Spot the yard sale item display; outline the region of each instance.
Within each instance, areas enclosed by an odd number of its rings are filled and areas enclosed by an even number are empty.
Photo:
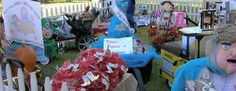
[[[151,66],[150,63],[152,63],[152,59],[156,59],[159,60],[159,56],[156,52],[155,49],[148,44],[140,40],[135,36],[134,35],[135,29],[131,28],[130,26],[126,16],[127,12],[128,4],[128,0],[122,0],[124,1],[119,0],[115,0],[112,4],[113,15],[111,19],[110,24],[108,28],[108,32],[107,36],[101,36],[98,41],[95,41],[92,45],[93,48],[100,48],[104,50],[109,50],[114,53],[118,53],[120,58],[126,63],[127,67],[134,71],[136,77],[140,77],[142,78],[137,78],[139,83],[139,86],[141,90],[145,90],[145,88],[143,84],[143,82],[148,82],[150,76],[151,70],[152,69],[147,69],[146,73],[141,74],[149,74],[149,76],[143,78],[147,79],[145,80],[144,81],[139,71],[139,74],[135,71],[140,69],[135,69],[141,67]]]
[[[41,71],[40,67],[36,65],[36,61],[44,62],[48,60],[44,53],[44,47],[42,35],[41,20],[41,16],[40,3],[27,0],[3,0],[2,3],[3,7],[1,21],[1,67],[3,71],[1,73],[1,77],[5,80],[2,82],[6,83],[4,84],[9,83],[6,79],[6,78],[11,79],[8,75],[9,75],[9,71],[5,71],[8,69],[9,65],[11,66],[12,74],[13,78],[12,79],[15,83],[11,85],[17,88],[20,85],[17,83],[17,79],[23,79],[24,81],[25,87],[26,89],[30,89],[30,73],[33,72],[39,75]],[[22,68],[23,71],[25,75],[20,78],[16,77],[18,72],[17,73],[17,68]],[[42,85],[38,84],[39,89],[40,91]],[[40,76],[37,77],[40,78]]]
[[[171,90],[179,89],[175,83],[172,87],[177,71],[193,59],[197,59],[201,57],[206,57],[206,42],[213,36],[219,37],[215,32],[218,26],[231,23],[236,23],[231,20],[235,12],[230,7],[232,1],[216,2],[203,0],[197,14],[200,17],[194,20],[187,12],[175,8],[183,2],[176,3],[171,0],[166,0],[156,3],[155,10],[150,10],[155,7],[148,3],[141,4],[134,0],[100,0],[99,4],[103,5],[102,9],[89,4],[82,5],[85,7],[78,12],[79,5],[76,13],[64,12],[59,15],[50,17],[42,17],[41,11],[40,1],[22,0],[2,0],[2,16],[0,19],[0,69],[0,90],[7,91],[12,91],[16,90],[23,91],[138,91],[146,91],[147,85],[150,80],[153,66],[161,66],[158,74],[167,81],[168,89]],[[213,85],[209,75],[212,70],[205,69],[199,74],[199,79],[186,81],[186,85],[184,89],[188,91],[217,91]],[[72,60],[68,58],[63,58],[63,62],[57,63],[56,60],[68,52],[66,43],[73,42],[76,48],[76,58]],[[148,41],[143,40],[137,36],[145,27],[147,30]],[[44,78],[43,69],[50,67],[50,78]],[[230,49],[231,45],[224,42],[223,48]],[[227,84],[228,80],[225,81],[226,87],[233,84]],[[234,33],[230,30],[227,30],[227,34]],[[153,64],[155,61],[160,63],[160,65]],[[37,62],[41,63],[40,68],[37,64]],[[225,31],[218,33],[221,34],[225,34]],[[235,78],[235,74],[231,77]],[[195,5],[190,6],[195,8]],[[234,83],[232,88],[235,88]]]
[[[12,53],[18,48],[22,46],[22,44],[26,44],[28,46],[32,48],[36,51],[36,55],[37,61],[44,62],[49,61],[47,57],[44,54],[44,47],[42,34],[41,19],[41,14],[40,3],[26,0],[27,1],[21,0],[22,1],[14,0],[7,0],[9,1],[4,0],[3,2],[2,0],[3,8],[3,12],[4,26],[5,32],[4,32],[6,39],[12,41],[11,45],[7,48],[6,53],[6,55],[7,57],[11,57]]]
[[[206,57],[205,51],[206,49],[206,41],[208,41],[210,37],[214,34],[214,30],[220,25],[223,25],[230,22],[229,21],[226,17],[229,17],[225,15],[223,17],[221,14],[226,12],[227,8],[222,6],[222,2],[206,2],[206,6],[200,10],[200,18],[199,25],[195,27],[193,27],[179,28],[178,31],[179,33],[182,37],[181,41],[167,42],[161,45],[161,54],[162,62],[161,75],[168,80],[168,83],[170,87],[171,87],[175,77],[176,71],[184,64],[189,62],[190,60],[202,57]],[[191,89],[199,89],[203,88],[208,84],[207,82],[202,84],[195,83],[194,87],[190,88],[190,89],[190,91],[192,91]],[[206,73],[202,73],[197,81],[196,79],[196,82],[201,80],[201,76],[202,75]],[[211,87],[207,87],[207,89],[212,89]],[[204,87],[198,87],[196,86],[201,86],[200,85]],[[175,91],[175,88],[171,88]],[[198,90],[201,91],[205,91],[203,90]],[[197,23],[194,24],[197,25]],[[185,88],[188,89],[189,89],[189,88]]]

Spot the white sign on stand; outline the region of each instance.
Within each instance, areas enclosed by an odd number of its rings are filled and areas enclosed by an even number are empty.
[[[41,23],[41,11],[40,4],[41,3],[28,0],[4,0],[2,1],[3,7],[3,13],[5,32],[6,38],[10,40],[15,41],[22,43],[30,44],[38,46],[42,48],[44,47],[43,45],[43,41]]]
[[[190,46],[195,42],[196,38],[194,37],[189,37],[182,35],[182,49],[187,50],[187,46],[189,46],[189,50],[190,50]],[[187,38],[189,38],[189,43],[187,45]],[[184,55],[185,54],[186,56],[186,51],[182,51]]]
[[[195,42],[196,38],[195,36],[190,36],[188,37],[184,35],[182,35],[182,49],[187,50],[187,47],[188,45],[190,50],[190,46]],[[203,31],[199,28],[201,27],[190,27],[186,28],[183,28],[179,30],[183,32],[186,34],[193,34],[200,33]],[[186,55],[186,51],[182,51],[184,55],[185,53]],[[187,40],[189,40],[188,43],[187,45]]]
[[[105,50],[109,49],[111,52],[121,54],[132,54],[133,52],[133,41],[132,37],[126,37],[124,38],[105,38],[104,40],[104,44],[103,49]]]

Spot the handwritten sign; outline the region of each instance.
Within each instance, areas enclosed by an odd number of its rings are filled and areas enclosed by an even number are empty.
[[[124,38],[105,38],[104,40],[104,44],[103,49],[105,50],[109,49],[111,52],[121,54],[132,54],[133,52],[133,41],[132,37],[126,37]]]
[[[42,48],[44,47],[43,44],[42,30],[41,23],[41,11],[40,4],[41,3],[28,0],[4,0],[2,1],[3,7],[3,15],[5,28],[5,32],[6,38],[13,41],[17,41],[17,42],[30,44],[38,46]]]

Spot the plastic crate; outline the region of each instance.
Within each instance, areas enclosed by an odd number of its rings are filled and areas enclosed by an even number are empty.
[[[45,54],[49,59],[53,59],[57,54],[57,49],[56,51],[57,46],[56,48],[56,44],[55,40],[44,40],[44,46]]]

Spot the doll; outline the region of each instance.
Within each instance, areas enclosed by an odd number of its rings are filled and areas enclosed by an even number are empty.
[[[213,36],[206,42],[206,57],[197,59],[191,60],[185,64],[179,67],[175,74],[174,81],[171,91],[184,91],[187,86],[187,89],[190,85],[185,83],[189,83],[188,81],[190,80],[195,81],[196,85],[200,82],[205,84],[201,86],[193,85],[192,84],[190,88],[197,88],[194,90],[196,91],[200,91],[196,89],[205,89],[209,88],[210,89],[206,91],[234,91],[236,83],[236,36],[235,38],[236,30],[236,26],[233,24],[224,24],[226,25],[221,25],[217,27],[214,31],[215,32]],[[208,69],[209,70],[209,74],[207,74],[203,75],[205,79],[205,81],[203,81],[201,73],[204,73],[204,69]],[[207,88],[203,87],[205,86],[209,86]],[[214,89],[216,90],[209,90],[211,89],[215,88]]]

